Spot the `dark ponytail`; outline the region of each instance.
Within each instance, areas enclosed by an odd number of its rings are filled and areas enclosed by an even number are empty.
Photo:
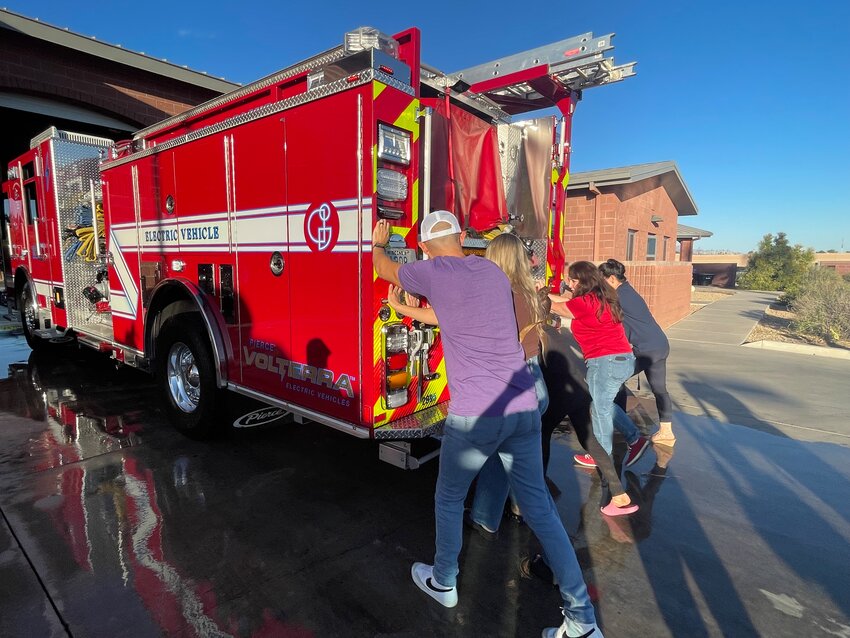
[[[608,259],[608,260],[599,265],[599,270],[605,278],[612,276],[616,277],[619,282],[626,282],[625,269],[624,264],[614,259]]]

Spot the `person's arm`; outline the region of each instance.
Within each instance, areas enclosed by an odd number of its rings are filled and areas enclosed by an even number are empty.
[[[575,318],[573,314],[565,304],[573,298],[571,291],[566,295],[561,295],[549,294],[548,296],[552,303],[551,306],[551,311],[561,317],[570,319]]]
[[[438,321],[436,313],[432,307],[421,307],[406,303],[401,300],[402,289],[390,284],[388,294],[388,305],[400,315],[409,317],[419,322],[431,325],[438,325]]]
[[[372,256],[373,266],[379,278],[386,280],[397,286],[401,286],[398,273],[401,265],[390,259],[386,254],[385,250],[390,234],[390,223],[386,220],[379,220],[374,228],[372,238]]]

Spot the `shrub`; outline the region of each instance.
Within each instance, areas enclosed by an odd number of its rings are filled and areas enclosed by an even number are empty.
[[[771,234],[765,235],[756,250],[749,254],[747,271],[738,279],[738,285],[743,288],[758,290],[773,290],[786,292],[783,301],[790,302],[795,298],[799,291],[800,282],[804,279],[807,271],[814,264],[814,252],[799,245],[792,246],[784,233],[780,232],[775,237]]]
[[[821,337],[830,343],[850,339],[850,285],[833,270],[812,268],[801,285],[800,291],[791,305],[791,310],[797,314],[793,326],[796,331]]]

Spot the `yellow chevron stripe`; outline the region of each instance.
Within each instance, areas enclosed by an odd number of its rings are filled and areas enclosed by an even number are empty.
[[[411,131],[413,141],[418,140],[419,134],[419,127],[418,120],[416,116],[418,111],[419,104],[418,100],[414,99],[408,105],[395,121],[394,124],[396,127],[405,129]]]
[[[440,376],[436,380],[428,383],[425,395],[432,394],[436,395],[438,399],[442,394],[447,384],[447,379],[445,369],[445,358],[443,357],[437,367],[436,372]],[[437,405],[436,402],[425,403],[419,402],[414,410],[416,411]]]
[[[373,84],[373,100],[377,99],[380,94],[387,88],[386,84],[380,82],[374,81]]]
[[[561,182],[562,188],[566,191],[569,182],[570,176],[569,171],[565,169],[565,173],[564,177]]]
[[[382,337],[381,330],[382,322],[377,318],[374,325],[373,361],[373,369],[376,362],[382,359]],[[373,406],[373,424],[375,417],[385,413],[382,403],[382,390],[379,386],[376,400]],[[384,423],[390,418],[390,414],[382,423]]]

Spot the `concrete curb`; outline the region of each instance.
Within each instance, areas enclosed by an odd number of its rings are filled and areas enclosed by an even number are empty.
[[[807,355],[850,360],[850,350],[804,344],[789,343],[765,340],[741,344],[745,347],[765,349],[803,354]]]

